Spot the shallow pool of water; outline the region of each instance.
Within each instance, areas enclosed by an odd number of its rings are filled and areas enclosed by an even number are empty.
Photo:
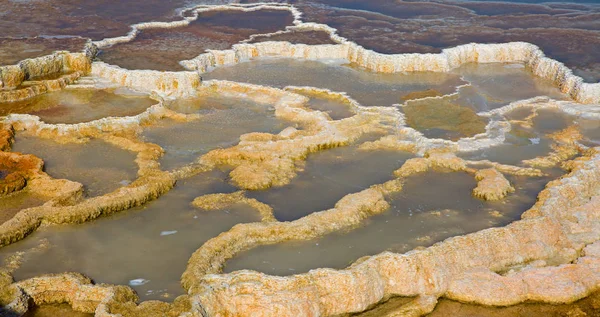
[[[429,99],[412,101],[405,105],[401,109],[405,116],[407,125],[421,132],[428,138],[441,138],[455,141],[461,138],[474,136],[481,133],[485,133],[488,119],[480,116],[472,109],[452,101],[444,98],[438,99]]]
[[[274,109],[268,105],[258,104],[248,100],[214,96],[178,100],[168,107],[174,110],[185,113],[197,113],[201,115],[201,119],[190,122],[176,122],[172,120],[165,120],[146,128],[142,135],[143,140],[160,145],[166,152],[160,160],[162,170],[171,170],[192,162],[203,154],[217,148],[227,148],[237,144],[242,133],[259,132],[278,133],[289,125],[274,116]]]
[[[473,197],[471,193],[476,184],[473,177],[465,173],[429,173],[420,174],[407,178],[403,191],[393,196],[390,202],[391,207],[386,213],[369,218],[359,227],[345,232],[329,234],[319,239],[300,242],[289,242],[268,246],[262,246],[240,254],[227,262],[224,271],[230,272],[242,269],[249,269],[276,275],[288,275],[306,272],[311,269],[326,267],[339,269],[344,268],[362,256],[377,254],[385,250],[403,253],[420,246],[428,246],[452,236],[461,235],[490,227],[505,225],[519,218],[521,214],[535,203],[537,194],[545,185],[549,178],[540,178],[508,177],[517,190],[504,200],[497,202],[486,202]]]
[[[309,86],[328,89],[338,92],[346,92],[364,106],[388,106],[401,103],[403,96],[412,91],[419,91],[432,88],[444,94],[452,93],[459,85],[464,83],[458,75],[441,73],[423,72],[400,74],[390,74],[376,73],[351,67],[343,60],[320,61],[285,58],[262,58],[230,66],[219,67],[210,72],[203,74],[203,79],[222,79],[277,87],[294,86]]]
[[[585,141],[590,146],[600,146],[600,121],[596,120],[588,120],[580,119],[582,120],[577,120],[578,126],[585,139],[584,143]]]
[[[500,145],[472,152],[466,152],[458,155],[464,158],[471,160],[488,160],[504,164],[517,165],[521,165],[522,160],[528,160],[540,156],[547,156],[552,150],[551,146],[554,142],[547,135],[562,130],[575,123],[573,118],[557,110],[549,109],[540,109],[532,120],[532,128],[524,127],[518,124],[513,124],[511,130],[506,136],[505,143]],[[523,120],[532,114],[533,109],[529,106],[511,111],[504,116],[510,120]]]
[[[400,167],[406,160],[414,156],[410,153],[390,151],[361,151],[353,147],[341,147],[309,155],[303,172],[293,179],[291,183],[285,186],[262,191],[253,191],[246,193],[250,197],[255,198],[272,206],[277,219],[281,221],[291,221],[315,212],[333,208],[338,201],[347,194],[359,192],[373,185],[383,183],[394,178],[393,171]]]
[[[75,123],[86,122],[102,118],[113,116],[129,116],[136,115],[143,112],[151,106],[158,103],[144,95],[141,95],[127,89],[112,89],[108,90],[92,89],[66,89],[41,95],[22,101],[6,103],[0,103],[0,115],[7,115],[11,113],[25,113],[39,116],[41,120],[47,123]]]
[[[108,193],[131,182],[137,178],[137,166],[135,162],[136,154],[113,146],[100,140],[92,140],[84,144],[60,144],[50,140],[29,136],[22,134],[17,134],[12,151],[35,155],[44,160],[44,171],[54,178],[72,180],[83,184],[87,196],[97,196]]]
[[[540,134],[548,134],[556,132],[566,128],[574,123],[574,121],[572,117],[558,110],[552,109],[542,109],[537,111],[537,115],[532,119],[533,127],[534,131]]]
[[[453,73],[459,74],[472,85],[471,89],[462,89],[458,98],[459,103],[472,107],[477,111],[488,111],[508,104],[511,102],[530,98],[538,96],[547,96],[558,100],[567,99],[567,96],[561,93],[559,89],[548,80],[533,76],[523,64],[492,63],[484,64],[480,64],[471,63],[462,66],[454,70]]]
[[[351,106],[340,101],[333,100],[324,98],[319,98],[315,97],[311,98],[307,106],[312,109],[321,111],[327,113],[332,120],[339,120],[354,116],[356,114],[350,110]]]
[[[0,224],[1,224],[9,220],[22,209],[39,206],[43,204],[46,201],[42,198],[32,194],[27,190],[25,189],[6,196],[0,196]]]
[[[236,205],[225,210],[205,211],[190,206],[193,199],[204,194],[220,192],[231,192],[236,190],[226,183],[226,174],[219,172],[213,172],[198,175],[191,179],[179,181],[175,188],[157,200],[137,208],[85,224],[57,226],[50,227],[37,231],[25,240],[0,249],[0,254],[4,255],[34,247],[42,239],[47,239],[50,245],[47,249],[26,255],[24,263],[14,274],[16,281],[46,273],[79,272],[93,278],[95,282],[128,285],[134,288],[142,300],[156,299],[171,300],[184,293],[180,283],[180,277],[191,254],[206,241],[238,223],[260,221],[259,213],[248,207]]]

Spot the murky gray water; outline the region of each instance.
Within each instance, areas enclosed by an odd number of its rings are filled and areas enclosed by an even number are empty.
[[[204,79],[221,79],[279,87],[291,86],[309,86],[328,89],[338,92],[346,92],[364,106],[388,106],[401,103],[403,96],[412,91],[419,91],[431,88],[446,94],[453,92],[457,86],[464,83],[457,75],[431,72],[399,74],[389,74],[375,73],[350,67],[345,60],[316,61],[285,58],[262,58],[231,66],[219,67],[210,72],[203,74]]]
[[[338,101],[321,98],[311,98],[307,106],[312,109],[321,111],[327,113],[332,120],[338,120],[350,117],[355,114],[350,110],[350,106],[344,103]]]
[[[4,223],[13,217],[17,213],[21,210],[27,208],[34,207],[42,205],[46,201],[42,198],[32,194],[27,190],[22,190],[6,196],[0,196],[0,224]]]
[[[304,170],[288,185],[263,191],[256,191],[248,192],[248,196],[268,204],[273,207],[276,218],[281,221],[291,221],[315,212],[333,208],[338,201],[347,194],[361,191],[373,185],[383,183],[394,178],[393,171],[400,167],[407,159],[415,156],[409,153],[389,151],[361,151],[353,147],[342,147],[309,155]]]
[[[253,132],[261,132],[278,133],[290,124],[275,117],[273,108],[268,105],[258,104],[248,100],[215,96],[179,100],[168,106],[174,110],[185,113],[200,113],[201,119],[190,122],[177,122],[170,120],[164,120],[155,125],[146,128],[142,135],[143,140],[160,145],[166,152],[160,160],[162,170],[169,170],[180,167],[195,160],[212,149],[231,147],[239,142],[239,137],[243,134]]]
[[[60,144],[50,140],[18,134],[13,145],[13,151],[36,155],[44,160],[44,171],[54,178],[72,180],[83,184],[87,196],[96,196],[108,193],[131,182],[137,178],[137,166],[135,162],[136,154],[113,146],[100,140],[92,140],[84,144]]]
[[[541,109],[537,111],[537,116],[532,119],[532,127],[528,128],[513,124],[511,130],[506,137],[505,144],[481,150],[459,154],[462,158],[473,160],[489,160],[504,164],[521,165],[522,160],[528,160],[540,156],[547,156],[552,150],[551,145],[553,141],[547,135],[564,129],[573,124],[573,118],[557,110],[549,109]],[[531,114],[533,109],[530,107],[515,109],[507,114],[506,118],[510,120],[523,120]]]
[[[535,203],[537,194],[551,178],[528,179],[517,177],[508,177],[515,186],[516,192],[499,202],[486,202],[473,197],[471,193],[476,184],[473,176],[463,173],[439,173],[429,172],[424,174],[417,174],[407,179],[403,190],[390,200],[391,208],[383,214],[369,218],[358,228],[345,232],[329,234],[321,238],[302,242],[286,242],[269,246],[262,246],[240,254],[226,263],[225,272],[230,272],[242,269],[249,269],[276,275],[290,275],[306,272],[311,269],[326,267],[340,269],[346,267],[360,257],[379,253],[386,250],[403,253],[419,246],[427,246],[452,236],[461,235],[490,227],[505,225],[519,218],[521,214]],[[498,210],[499,214],[491,213]]]
[[[488,111],[507,104],[511,102],[539,96],[547,96],[559,100],[568,98],[557,88],[550,81],[535,77],[521,64],[494,63],[482,64],[471,63],[462,66],[454,70],[453,73],[459,74],[472,85],[471,89],[466,89],[462,90],[458,99],[460,104],[471,107],[477,111]]]
[[[191,254],[206,241],[238,223],[260,221],[258,213],[249,207],[235,206],[227,210],[205,211],[190,206],[193,199],[204,194],[235,191],[225,182],[226,176],[220,172],[213,172],[178,182],[175,188],[157,200],[137,208],[85,224],[77,225],[52,226],[36,232],[26,239],[2,249],[0,253],[6,255],[19,250],[25,250],[37,245],[41,239],[47,239],[50,245],[48,249],[32,253],[25,257],[25,263],[13,274],[17,280],[24,279],[46,273],[79,272],[91,277],[98,283],[129,285],[135,289],[142,300],[156,299],[171,300],[184,293],[179,281],[181,275]]]

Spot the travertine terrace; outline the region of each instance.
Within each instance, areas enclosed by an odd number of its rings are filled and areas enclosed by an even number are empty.
[[[133,23],[128,34],[88,42],[81,52],[60,51],[0,67],[0,106],[57,91],[108,90],[152,99],[154,104],[135,116],[110,116],[77,124],[49,123],[26,111],[0,117],[0,200],[21,193],[39,198],[37,205],[19,209],[0,225],[0,245],[4,250],[38,231],[73,224],[94,223],[105,217],[159,200],[182,181],[222,171],[233,191],[199,194],[189,203],[196,210],[206,214],[242,205],[261,221],[240,223],[202,243],[190,255],[180,281],[186,293],[168,302],[142,300],[129,286],[101,284],[102,276],[85,276],[80,272],[42,275],[18,280],[14,276],[29,254],[41,252],[47,245],[5,255],[0,272],[0,314],[22,315],[35,306],[67,302],[75,311],[105,316],[335,316],[365,312],[396,297],[411,298],[388,314],[392,316],[419,316],[431,313],[441,298],[489,306],[509,306],[527,302],[569,304],[600,291],[600,156],[593,140],[576,123],[549,133],[540,133],[533,120],[542,110],[552,110],[575,121],[600,121],[600,83],[586,83],[561,62],[548,58],[538,46],[524,42],[485,44],[472,43],[444,49],[440,53],[386,54],[375,52],[339,35],[334,27],[304,20],[300,7],[278,3],[202,5],[180,10],[177,21]],[[557,175],[539,194],[536,203],[519,218],[491,228],[456,236],[404,253],[387,252],[362,257],[344,269],[321,268],[285,277],[245,270],[222,274],[225,261],[257,247],[316,239],[330,234],[351,231],[387,211],[394,198],[412,178],[425,173],[459,173],[477,182],[471,195],[482,201],[501,201],[520,191],[519,182]],[[203,80],[203,74],[216,69],[274,57],[327,62],[343,60],[359,71],[381,74],[414,73],[450,73],[467,64],[497,63],[518,68],[553,85],[564,100],[537,95],[482,112],[458,104],[464,88],[476,86],[467,82],[448,95],[432,90],[413,91],[398,97],[398,104],[386,106],[361,104],[347,92],[307,86],[274,87],[230,80]],[[174,32],[200,18],[202,12],[275,10],[290,12],[293,24],[269,34],[255,34],[225,50],[207,50],[188,60],[177,61],[185,71],[130,70],[95,59],[99,50],[133,41],[143,30],[160,29]],[[352,146],[358,151],[411,154],[385,181],[352,191],[330,207],[290,221],[279,221],[271,206],[252,197],[250,192],[288,186],[306,169],[307,161],[314,153]],[[277,133],[253,132],[240,135],[234,143],[213,147],[187,165],[169,171],[161,168],[160,160],[166,149],[143,139],[144,130],[168,122],[185,124],[197,122],[210,110],[181,112],[171,106],[176,100],[215,96],[247,100],[286,125]],[[66,179],[55,179],[45,172],[42,158],[11,151],[18,135],[83,146],[94,139],[136,155],[137,178],[108,193],[93,197],[86,196],[83,184]],[[484,156],[466,158],[465,154],[513,144],[515,139],[536,145],[546,141],[548,150],[514,165]],[[334,103],[352,115],[335,120],[325,111],[311,109],[311,100],[317,98]],[[419,128],[450,131],[438,138],[429,137]],[[533,109],[525,118],[507,118],[521,109]],[[309,44],[278,41],[289,38],[327,44]],[[173,235],[176,231],[163,231],[160,236]],[[446,103],[438,101],[455,97],[456,101]],[[131,286],[144,282],[132,280]]]

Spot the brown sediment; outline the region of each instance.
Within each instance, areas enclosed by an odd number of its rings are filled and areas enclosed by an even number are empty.
[[[534,303],[528,303],[505,307],[490,307],[470,304],[466,304],[446,299],[441,299],[435,309],[428,317],[452,316],[457,317],[477,316],[496,317],[527,316],[530,317],[567,316],[581,317],[590,316],[597,316],[600,308],[600,295],[596,292],[588,297],[571,304],[564,304],[558,305],[554,304]],[[393,309],[393,307],[388,307],[388,311]],[[358,315],[362,317],[367,316]]]
[[[401,100],[404,101],[416,99],[421,99],[431,97],[438,97],[443,95],[439,92],[433,89],[427,89],[427,90],[411,92],[406,94],[401,97]]]
[[[58,37],[73,36],[78,36],[95,39],[100,39],[107,37],[118,36],[129,31],[131,24],[149,20],[166,21],[177,19],[176,8],[183,6],[187,3],[182,0],[177,0],[167,3],[160,1],[151,1],[138,6],[133,6],[127,3],[115,3],[108,1],[66,3],[54,0],[31,2],[10,2],[1,4],[0,11],[12,13],[5,16],[0,23],[0,27],[5,35],[11,37],[36,37],[43,34],[54,35]],[[30,14],[34,9],[45,13],[34,20],[29,19]],[[104,14],[98,14],[99,10],[103,10]]]
[[[403,107],[403,111],[406,117],[406,121],[408,125],[420,131],[436,128],[449,131],[454,131],[460,133],[461,137],[467,137],[486,132],[486,123],[485,118],[480,117],[472,109],[450,102],[444,102],[441,100],[425,100],[423,101],[412,101],[408,103]]]
[[[199,13],[196,20],[184,26],[166,29],[162,28],[149,28],[141,30],[132,41],[118,44],[103,48],[98,58],[107,63],[130,69],[175,70],[183,70],[178,61],[192,58],[208,50],[226,49],[256,33],[268,33],[283,29],[293,21],[293,16],[289,11],[273,10],[266,9],[248,12],[242,12],[237,10],[209,11]],[[155,54],[158,50],[161,54]]]
[[[497,170],[492,168],[477,171],[474,178],[478,181],[478,185],[473,191],[473,196],[487,200],[499,200],[505,197],[509,193],[514,192],[515,189],[511,185],[509,181]]]
[[[51,54],[55,51],[69,51],[73,52],[82,51],[87,43],[87,39],[79,37],[47,38],[36,37],[34,38],[0,38],[0,46],[2,49],[0,52],[0,66],[11,65],[16,64],[20,61],[25,59],[38,57]]]
[[[208,210],[221,210],[237,204],[244,204],[256,210],[261,216],[263,222],[271,222],[276,220],[273,214],[273,210],[270,206],[255,199],[246,197],[244,191],[233,192],[235,193],[226,194],[222,193],[205,195],[195,198],[192,205],[198,208]]]
[[[192,304],[190,301],[188,296],[183,295],[174,299],[172,303],[168,303],[159,301],[144,301],[138,305],[136,302],[132,301],[123,302],[122,300],[116,300],[107,305],[107,310],[112,314],[109,316],[114,316],[120,314],[121,316],[140,317],[175,317],[184,315],[192,310]]]
[[[0,196],[9,194],[16,191],[20,190],[25,187],[26,181],[25,176],[31,176],[31,174],[41,171],[42,162],[38,159],[32,156],[23,156],[16,154],[5,152],[0,152],[0,168],[8,174],[4,178],[0,180]],[[35,165],[30,163],[36,159],[39,161],[39,165],[37,169]]]

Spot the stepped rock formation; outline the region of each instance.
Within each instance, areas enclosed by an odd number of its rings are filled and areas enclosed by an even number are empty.
[[[266,222],[275,221],[275,216],[274,218],[272,207],[255,199],[245,197],[243,190],[229,194],[211,194],[198,197],[193,200],[192,205],[198,208],[206,210],[215,210],[224,209],[237,204],[245,204],[256,210],[261,215],[262,221]]]
[[[499,200],[505,197],[509,192],[514,192],[515,188],[511,186],[509,181],[497,170],[493,168],[478,171],[475,175],[476,180],[478,180],[478,185],[473,191],[473,195],[477,197],[482,198],[486,200]]]
[[[192,284],[190,288],[209,315],[298,316],[332,316],[337,314],[361,311],[390,296],[418,296],[419,300],[411,305],[405,316],[418,316],[432,310],[438,297],[443,296],[463,301],[489,305],[510,305],[529,300],[557,303],[571,302],[597,291],[599,283],[598,258],[596,243],[586,248],[586,244],[596,240],[598,229],[593,225],[598,217],[596,199],[589,200],[597,190],[600,167],[600,156],[596,155],[587,160],[568,176],[553,184],[540,195],[542,199],[533,210],[524,215],[525,219],[501,228],[488,229],[464,236],[451,238],[426,249],[401,255],[388,252],[361,259],[345,270],[320,269],[289,277],[274,277],[250,271],[241,271],[223,275],[206,275],[200,283]],[[576,210],[586,221],[578,225],[566,215]],[[512,273],[511,268],[525,265],[526,269]],[[536,261],[542,261],[542,267],[526,266]],[[570,281],[574,287],[566,289],[564,281]],[[575,191],[579,199],[570,198]]]
[[[428,138],[406,124],[406,117],[393,108],[363,107],[344,93],[309,87],[286,87],[282,89],[224,81],[202,81],[201,74],[211,68],[238,63],[261,57],[289,57],[307,59],[343,59],[372,71],[383,73],[427,71],[448,72],[466,63],[522,63],[536,76],[550,80],[575,101],[557,101],[542,97],[514,102],[501,108],[476,114],[489,119],[522,107],[552,108],[580,118],[600,119],[600,84],[585,83],[560,62],[547,58],[537,46],[521,42],[498,44],[469,44],[443,50],[440,54],[383,54],[368,50],[337,35],[335,29],[326,25],[302,22],[301,13],[294,5],[265,4],[211,6],[201,5],[182,12],[182,21],[133,24],[130,34],[93,43],[80,53],[58,52],[44,57],[25,60],[16,65],[0,67],[0,102],[21,100],[74,83],[81,76],[91,74],[119,85],[151,93],[157,104],[137,116],[101,119],[79,124],[46,124],[35,116],[13,114],[1,119],[0,133],[0,169],[13,172],[0,181],[0,196],[26,187],[47,199],[43,205],[22,210],[0,226],[0,247],[21,240],[44,224],[81,223],[143,204],[162,195],[182,179],[223,166],[231,168],[230,179],[240,189],[262,189],[289,184],[311,152],[357,143],[367,134],[383,135],[378,140],[361,143],[360,150],[409,151],[423,156],[406,161],[391,180],[343,197],[332,209],[316,212],[295,221],[278,222],[269,206],[246,197],[242,191],[198,197],[193,204],[204,209],[220,209],[235,203],[245,203],[260,211],[263,222],[239,224],[202,245],[192,255],[181,281],[189,293],[176,299],[174,303],[144,302],[137,306],[135,293],[126,286],[94,285],[90,279],[74,273],[42,276],[14,282],[10,270],[0,270],[0,304],[18,313],[26,312],[31,301],[36,305],[67,302],[76,310],[102,316],[277,316],[333,316],[363,311],[394,296],[415,297],[395,313],[404,316],[419,316],[431,312],[440,297],[486,305],[511,305],[528,301],[570,303],[600,289],[600,153],[579,143],[582,134],[570,128],[552,135],[554,153],[526,162],[535,167],[561,165],[571,171],[567,176],[549,183],[532,208],[511,224],[445,240],[430,247],[401,254],[386,252],[360,259],[344,270],[320,269],[288,277],[277,277],[250,271],[219,274],[226,260],[247,249],[290,240],[305,240],[356,227],[366,219],[389,209],[389,196],[400,191],[407,178],[432,169],[472,174],[478,182],[472,194],[483,199],[499,200],[515,189],[502,174],[538,177],[544,174],[541,169],[462,159],[455,154],[502,145],[511,127],[507,120],[490,120],[482,133],[455,141]],[[125,69],[93,60],[98,48],[133,40],[140,29],[181,27],[198,18],[198,12],[217,10],[259,10],[263,9],[289,10],[294,15],[294,25],[272,35],[301,30],[325,31],[336,44],[314,45],[267,42],[249,44],[255,36],[224,51],[211,51],[181,63],[190,71],[170,72]],[[197,120],[200,115],[186,115],[170,110],[164,105],[167,100],[201,94],[207,91],[249,99],[260,104],[273,105],[277,117],[293,125],[276,134],[252,133],[241,135],[238,145],[211,151],[189,165],[171,172],[161,170],[158,160],[165,150],[139,139],[141,128],[167,118],[183,122]],[[102,196],[84,199],[81,184],[49,177],[42,169],[42,161],[33,156],[9,152],[14,131],[67,143],[82,143],[96,138],[137,154],[138,178],[132,183]],[[354,116],[332,121],[325,113],[307,108],[309,97],[323,96],[348,104]],[[421,93],[410,98],[435,98],[436,93]]]
[[[204,72],[210,68],[223,65],[229,65],[259,57],[288,57],[310,59],[345,59],[371,71],[386,73],[424,71],[447,72],[467,63],[491,63],[495,62],[514,63],[524,63],[532,72],[536,76],[549,80],[576,101],[582,103],[598,103],[600,99],[600,84],[594,84],[584,83],[582,79],[572,74],[572,71],[561,63],[546,57],[538,47],[532,44],[521,42],[517,42],[498,44],[469,44],[443,50],[441,54],[397,54],[387,55],[368,50],[353,43],[347,43],[335,45],[316,45],[292,44],[284,42],[265,42],[252,44],[238,44],[233,46],[232,50],[211,52],[203,54],[189,61],[183,61],[182,64],[188,68]]]
[[[88,73],[91,69],[91,62],[95,55],[95,49],[93,45],[89,45],[87,51],[82,53],[72,53],[64,51],[55,52],[54,54],[41,57],[23,60],[16,65],[6,66],[0,66],[0,102],[10,102],[22,100],[29,98],[51,91],[59,90],[72,83],[83,74]],[[49,76],[58,77],[55,79],[43,79]],[[36,78],[42,78],[38,82]]]

